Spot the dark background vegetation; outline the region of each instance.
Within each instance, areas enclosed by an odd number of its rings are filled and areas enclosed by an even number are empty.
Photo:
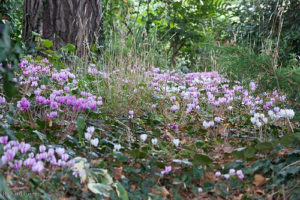
[[[180,1],[161,0],[157,1],[149,0],[132,1],[104,0],[102,4],[103,8],[101,35],[92,48],[97,55],[101,49],[101,54],[105,55],[108,48],[116,55],[120,53],[120,44],[125,43],[126,48],[121,52],[126,56],[130,53],[137,54],[142,51],[148,51],[147,55],[149,59],[154,58],[156,66],[161,67],[178,68],[186,72],[191,71],[205,71],[216,70],[226,73],[232,78],[247,83],[251,80],[260,82],[262,90],[275,88],[284,89],[295,102],[299,102],[299,85],[300,25],[300,4],[298,0],[244,0],[238,1],[206,0],[200,1],[196,0]],[[0,9],[0,14],[1,23],[10,23],[12,31],[12,39],[21,47],[26,48],[22,40],[22,32],[23,0],[10,1],[1,0]]]

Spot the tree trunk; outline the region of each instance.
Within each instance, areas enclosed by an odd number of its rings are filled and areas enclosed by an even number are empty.
[[[28,48],[33,47],[34,41],[34,36],[32,35],[32,31],[39,33],[42,39],[47,39],[53,41],[54,47],[55,50],[68,43],[75,44],[79,56],[82,56],[86,54],[86,47],[98,41],[100,34],[102,15],[102,0],[24,0],[24,18],[23,22],[24,26],[23,35],[23,40]]]

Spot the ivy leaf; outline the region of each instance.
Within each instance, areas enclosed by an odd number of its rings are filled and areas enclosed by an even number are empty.
[[[267,151],[272,151],[270,150],[274,149],[274,147],[273,143],[269,142],[260,142],[262,143],[258,143],[255,147],[258,151],[262,152]]]
[[[196,154],[193,159],[192,162],[195,166],[206,165],[210,164],[212,161],[212,159],[205,155],[201,154]]]
[[[256,149],[253,147],[247,147],[243,152],[245,158],[250,159],[248,158],[253,158],[254,157],[256,153]]]
[[[126,157],[123,153],[119,152],[116,152],[115,155],[117,159],[121,162],[127,162],[128,160],[127,155]]]
[[[132,157],[136,159],[139,158],[141,159],[146,157],[147,155],[147,154],[138,150],[130,150],[132,151],[128,151],[128,152]]]
[[[212,182],[205,182],[203,186],[204,190],[209,191],[213,190],[214,188],[214,183]]]
[[[33,133],[34,133],[38,136],[41,141],[46,142],[47,142],[47,137],[42,133],[36,130],[34,130]]]

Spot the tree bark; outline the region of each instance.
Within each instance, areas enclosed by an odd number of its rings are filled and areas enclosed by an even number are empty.
[[[79,56],[86,54],[86,47],[94,43],[99,39],[102,19],[102,0],[24,0],[24,3],[23,40],[28,48],[32,47],[34,43],[34,36],[32,35],[32,31],[39,33],[42,39],[47,39],[53,41],[54,46],[54,50],[59,48],[68,43],[75,44]]]

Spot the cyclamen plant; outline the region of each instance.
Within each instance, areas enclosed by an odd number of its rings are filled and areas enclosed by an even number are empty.
[[[223,174],[219,171],[218,170],[215,174],[216,178],[225,177],[223,178],[228,179],[232,176],[236,176],[235,175],[240,179],[242,180],[243,178],[244,180],[244,175],[242,171],[243,170],[237,170],[237,171],[234,169],[230,169],[228,174],[224,174],[222,175]]]
[[[74,74],[68,69],[57,70],[45,59],[39,62],[24,59],[19,65],[20,67],[20,72],[16,76],[15,81],[18,83],[23,94],[32,94],[36,97],[34,99],[30,99],[23,97],[17,104],[18,109],[22,112],[31,111],[35,117],[40,116],[42,121],[48,119],[53,120],[57,119],[56,122],[63,126],[65,121],[73,121],[75,117],[77,117],[79,112],[90,111],[98,111],[102,104],[102,97],[93,95],[89,92],[81,91],[79,95],[74,95],[73,92],[78,82]],[[37,115],[34,111],[37,110],[41,110],[43,114]],[[1,97],[0,104],[6,103]]]
[[[170,106],[166,111],[170,110],[169,115],[174,119],[173,123],[177,123],[183,121],[188,117],[192,118],[199,117],[202,122],[203,128],[209,131],[218,127],[224,127],[229,118],[234,118],[233,112],[237,115],[242,115],[246,114],[254,125],[253,128],[260,127],[264,125],[280,124],[282,122],[273,120],[283,118],[292,119],[295,114],[293,110],[280,107],[285,105],[285,95],[281,95],[276,91],[260,94],[256,93],[257,84],[252,81],[249,85],[250,90],[244,87],[238,82],[232,85],[229,81],[217,72],[205,72],[184,74],[180,72],[159,69],[153,67],[151,71],[147,72],[149,79],[148,86],[155,95],[159,96],[162,102],[167,102]],[[208,107],[211,109],[204,109]]]

